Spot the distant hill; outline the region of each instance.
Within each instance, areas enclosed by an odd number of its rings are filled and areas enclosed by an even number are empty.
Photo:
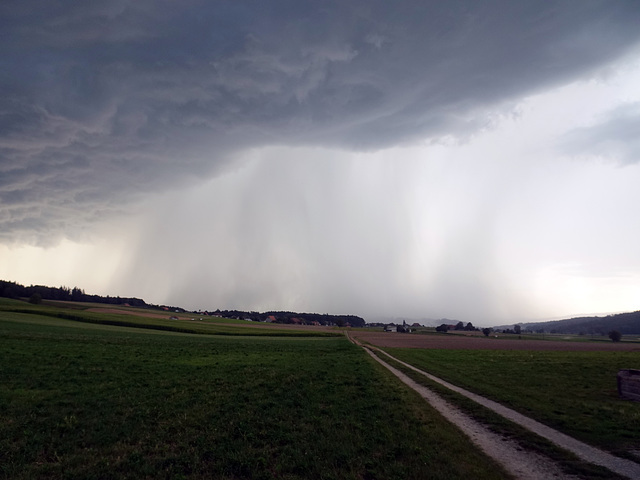
[[[523,331],[530,330],[535,332],[542,330],[547,333],[588,334],[608,334],[611,330],[616,330],[623,334],[640,334],[640,311],[617,314],[600,317],[596,316],[590,317],[578,317],[569,319],[554,321],[531,323],[523,323],[519,324]],[[503,328],[511,328],[514,326],[510,325]],[[503,327],[493,327],[500,330]]]
[[[15,298],[28,298],[38,294],[41,300],[74,301],[123,305],[127,304],[131,306],[144,307],[148,306],[144,300],[132,297],[128,298],[94,295],[86,294],[83,289],[77,287],[71,288],[63,286],[61,287],[51,287],[39,285],[24,286],[15,282],[4,281],[0,280],[0,297]]]
[[[87,294],[81,289],[77,287],[72,288],[66,287],[51,287],[39,285],[26,286],[13,282],[0,280],[0,297],[15,298],[30,298],[37,294],[40,300],[50,300],[112,304],[168,310],[175,312],[186,312],[184,308],[147,304],[144,300],[137,298],[129,298],[94,295]],[[265,321],[277,323],[308,325],[330,325],[360,327],[365,326],[365,321],[360,317],[352,315],[336,315],[309,313],[283,312],[279,311],[265,312],[249,312],[234,310],[217,310],[213,312],[198,312],[204,315],[215,315],[228,318],[246,319],[256,321]]]

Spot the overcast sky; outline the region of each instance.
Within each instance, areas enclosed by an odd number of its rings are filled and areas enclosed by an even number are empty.
[[[370,321],[394,317],[415,319],[448,317],[483,325],[640,309],[640,3],[636,1],[375,1],[147,1],[53,2],[49,0],[3,0],[0,9],[0,279],[29,284],[80,286],[90,293],[140,297],[149,302],[199,309],[288,310],[359,315]]]

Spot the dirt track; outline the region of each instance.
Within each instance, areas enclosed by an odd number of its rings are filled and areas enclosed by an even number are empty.
[[[509,440],[495,433],[443,399],[431,390],[419,384],[375,355],[369,349],[365,349],[372,358],[396,375],[401,381],[421,395],[427,402],[445,418],[458,427],[475,444],[486,454],[492,458],[517,480],[536,480],[550,478],[561,480],[577,480],[577,477],[564,474],[559,466],[547,458],[535,453],[523,450],[515,441]]]
[[[372,358],[389,370],[408,386],[416,391],[441,414],[460,429],[481,449],[500,464],[514,477],[519,480],[536,480],[542,478],[553,478],[566,480],[579,478],[564,473],[554,461],[539,454],[522,449],[518,444],[495,433],[443,399],[433,391],[419,384],[374,354],[371,347],[365,349]],[[571,452],[581,459],[604,467],[620,475],[631,479],[640,477],[640,464],[614,456],[597,448],[592,447],[495,402],[451,384],[439,378],[418,369],[383,352],[388,357],[458,393],[474,401]],[[356,344],[362,346],[358,339],[353,339],[353,332],[349,332],[346,337]],[[455,337],[450,336],[448,341],[456,341]]]
[[[545,350],[566,351],[640,351],[640,344],[636,343],[597,341],[588,341],[580,342],[576,341],[542,340],[513,339],[447,334],[430,335],[420,334],[409,334],[389,332],[371,332],[359,330],[352,330],[350,335],[362,342],[366,342],[376,346],[386,347],[444,349],[534,350],[541,351]]]
[[[457,426],[477,445],[487,454],[493,458],[518,480],[535,480],[543,478],[572,479],[576,477],[562,473],[561,468],[549,459],[530,451],[525,451],[515,443],[496,434],[453,406],[429,389],[417,383],[401,372],[388,364],[367,349],[368,353],[377,361],[387,368],[402,381],[417,392],[447,419]],[[604,467],[622,476],[632,479],[640,478],[640,464],[629,460],[616,457],[606,452],[586,444],[564,434],[488,399],[451,384],[420,370],[387,354],[392,359],[469,398],[550,441],[574,454],[584,461]]]

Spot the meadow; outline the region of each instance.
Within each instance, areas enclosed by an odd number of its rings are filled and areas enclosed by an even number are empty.
[[[176,314],[154,310],[129,307],[112,308],[99,304],[48,301],[40,305],[33,305],[17,300],[0,298],[0,316],[7,318],[17,314],[24,314],[68,320],[75,322],[168,331],[184,333],[222,335],[265,336],[341,336],[340,332],[327,329],[309,329],[304,330],[292,328],[288,325],[275,325],[214,317],[200,316],[193,314]],[[171,320],[172,316],[178,320]]]
[[[617,391],[616,374],[620,368],[640,368],[640,353],[635,351],[562,351],[508,350],[464,350],[384,348],[392,355],[423,370],[469,390],[488,397],[574,437],[622,456],[633,458],[631,452],[640,453],[640,403],[619,398]]]
[[[0,475],[6,479],[235,478],[399,479],[414,478],[506,478],[504,473],[416,395],[343,337],[329,337],[310,331],[304,336],[277,336],[234,335],[216,325],[172,324],[148,318],[124,318],[82,311],[78,315],[91,321],[71,320],[57,314],[74,315],[73,311],[62,307],[30,307],[26,304],[3,301],[0,306]],[[184,326],[199,333],[184,333],[163,327]],[[241,331],[251,333],[252,329],[229,325]],[[127,322],[143,324],[143,328],[131,327]]]

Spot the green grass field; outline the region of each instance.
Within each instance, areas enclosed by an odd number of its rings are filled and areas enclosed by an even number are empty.
[[[462,387],[486,396],[579,439],[627,457],[631,450],[640,451],[640,403],[621,399],[617,395],[616,372],[623,368],[640,368],[640,352],[569,352],[490,350],[433,350],[386,348],[389,353],[404,361]]]
[[[209,336],[72,321],[63,318],[5,311],[17,305],[4,303],[0,318],[0,475],[6,479],[235,478],[399,479],[412,478],[505,478],[505,474],[421,400],[345,338],[301,337]]]
[[[317,331],[309,329],[283,329],[264,324],[228,319],[220,319],[212,317],[205,317],[200,321],[201,316],[180,314],[180,320],[170,320],[171,313],[131,308],[118,308],[129,313],[107,313],[90,311],[91,308],[109,308],[109,305],[63,302],[47,302],[41,305],[32,305],[23,301],[7,299],[0,299],[0,318],[10,319],[22,314],[74,321],[75,322],[168,331],[183,333],[206,334],[212,335],[275,336],[309,337],[318,336],[341,336],[341,332]],[[142,315],[147,314],[166,315],[166,318],[155,318]],[[192,317],[198,321],[191,321]]]

